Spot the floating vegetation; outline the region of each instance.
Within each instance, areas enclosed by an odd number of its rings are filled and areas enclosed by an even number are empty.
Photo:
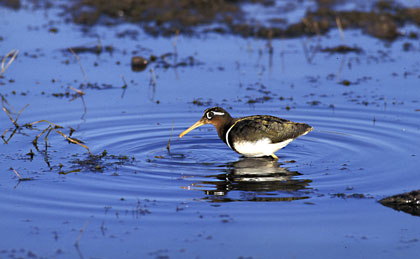
[[[88,53],[99,55],[103,52],[108,52],[106,53],[112,54],[114,51],[114,47],[109,45],[105,46],[102,46],[99,40],[98,43],[96,45],[92,46],[79,46],[71,47],[65,50],[70,50],[70,52],[79,54]]]
[[[178,60],[178,56],[177,53],[173,53],[169,52],[159,56],[155,56],[153,55],[149,58],[150,62],[154,62],[156,65],[156,67],[161,67],[165,69],[172,68],[193,66],[202,65],[203,63],[198,60],[193,56],[188,56],[184,58]]]
[[[135,161],[135,157],[130,157],[126,155],[116,155],[108,154],[107,150],[104,150],[101,154],[97,155],[91,155],[88,157],[78,158],[70,161],[71,165],[69,170],[63,170],[63,165],[60,165],[59,168],[60,169],[59,173],[64,175],[77,172],[96,172],[103,173],[105,169],[109,169],[111,168],[118,169],[119,166],[130,164]],[[114,173],[113,175],[119,175]]]
[[[347,193],[335,193],[330,195],[332,196],[330,197],[334,198],[338,198],[349,199],[349,198],[362,199],[368,198],[370,199],[374,198],[372,196],[359,193],[345,194]]]
[[[263,103],[272,99],[271,97],[267,95],[268,96],[266,96],[255,98],[248,99],[247,103],[251,104],[258,103]]]
[[[201,98],[195,98],[194,100],[193,98],[192,104],[199,106],[209,106],[213,103],[212,102],[210,99],[206,101]]]
[[[356,46],[352,47],[345,45],[338,45],[340,46],[332,47],[328,47],[320,49],[321,52],[334,53],[338,53],[343,54],[351,52],[353,52],[358,54],[363,52],[364,51],[360,48]]]
[[[184,58],[179,59],[176,48],[176,44],[174,43],[175,52],[169,52],[158,56],[156,55],[152,55],[148,58],[140,56],[133,56],[131,59],[131,67],[132,71],[136,72],[140,72],[145,70],[150,64],[154,63],[156,68],[162,68],[166,69],[171,68],[185,67],[201,65],[204,63],[199,61],[193,56],[188,56]]]
[[[55,132],[63,137],[70,143],[76,144],[86,149],[91,156],[92,154],[89,148],[81,141],[71,136],[75,130],[69,126],[69,133],[65,134],[63,131],[64,127],[49,121],[45,120],[40,120],[28,123],[22,124],[23,125],[18,124],[18,120],[23,110],[29,106],[29,105],[24,106],[18,113],[15,119],[11,116],[11,112],[5,106],[7,103],[6,99],[2,96],[2,108],[9,118],[13,124],[15,128],[10,128],[5,130],[1,137],[6,145],[7,145],[18,130],[27,129],[33,130],[36,129],[42,131],[37,135],[36,135],[32,142],[35,148],[39,151],[38,143],[38,139],[42,136],[44,136],[45,142],[45,151],[47,151],[48,143],[48,137],[51,132]],[[43,123],[49,125],[42,130],[37,128],[36,125]],[[10,130],[13,132],[6,139],[6,135]]]

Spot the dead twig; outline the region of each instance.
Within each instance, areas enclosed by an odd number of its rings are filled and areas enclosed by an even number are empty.
[[[34,122],[23,124],[21,127],[17,122],[22,112],[28,105],[22,108],[18,113],[16,119],[13,119],[8,110],[4,105],[4,98],[2,101],[2,107],[5,112],[14,125],[15,127],[13,132],[6,141],[5,136],[9,129],[6,129],[1,136],[1,137],[6,144],[8,144],[8,141],[11,139],[18,129],[20,129],[23,127],[28,128],[32,128],[35,124],[42,123],[46,123],[49,125],[37,135],[32,142],[36,149],[39,151],[38,146],[38,140],[43,134],[47,132],[45,136],[45,150],[47,150],[48,145],[47,143],[49,134],[54,131],[62,136],[71,143],[76,144],[84,148],[88,151],[90,155],[93,155],[88,147],[81,142],[81,141],[74,138],[70,137],[74,131],[74,129],[70,127],[70,132],[68,136],[58,129],[62,129],[64,127],[49,121],[45,120],[39,120]]]
[[[151,80],[151,84],[152,86],[156,86],[156,75],[153,67],[151,67],[151,71],[150,69],[152,77]]]
[[[24,109],[26,109],[29,105],[30,104],[25,105],[18,113],[16,117],[16,119],[13,119],[10,113],[6,107],[5,108],[3,101],[2,103],[2,107],[3,111],[4,111],[15,126],[17,128],[19,128],[19,124],[18,126],[17,121],[19,119],[20,115]]]
[[[6,144],[8,144],[7,140],[4,138],[5,134],[10,130],[8,129],[6,129],[2,135],[1,136],[1,137],[5,143]]]
[[[79,95],[81,96],[85,94],[84,91],[74,88],[70,86],[69,85],[69,89],[73,90],[74,91]]]
[[[7,115],[12,122],[16,127],[19,127],[19,125],[17,125],[17,124],[10,114],[8,110],[7,110],[3,104],[2,102],[2,108],[3,110]]]
[[[51,126],[49,126],[50,128],[46,134],[45,137],[45,150],[46,152],[48,147],[47,140],[48,142],[48,137],[51,131],[53,130]]]
[[[88,218],[85,222],[84,226],[81,228],[79,234],[74,243],[74,245],[77,249],[79,246],[79,242],[89,222]]]
[[[125,93],[128,86],[128,85],[124,77],[124,75],[121,75],[122,80],[123,82],[123,86],[121,87],[123,90],[121,97],[122,98],[124,98]]]
[[[122,79],[122,80],[124,84],[122,87],[123,88],[127,88],[128,85],[124,77],[124,75],[121,75]]]
[[[153,102],[154,101],[156,90],[156,76],[155,71],[153,67],[152,66],[150,70],[151,76],[149,83],[149,95],[151,95],[150,98]]]
[[[87,78],[85,72],[81,63],[80,60],[79,56],[77,55],[71,47],[67,48],[70,50],[77,60],[79,64],[83,77],[85,83],[87,80]]]
[[[21,181],[25,181],[34,180],[31,178],[25,178],[20,175],[15,169],[11,168],[15,174],[18,178],[19,183]]]
[[[39,120],[31,123],[29,123],[22,125],[25,127],[29,127],[29,128],[36,124],[43,122],[44,122],[53,126],[57,128],[63,128],[63,126],[61,126],[46,120]]]
[[[302,40],[302,43],[304,55],[308,63],[311,64],[319,50],[320,50],[320,46],[318,41],[318,43],[315,47],[311,46],[308,47],[307,42],[309,40]]]
[[[6,141],[5,136],[5,135],[8,131],[10,129],[5,129],[7,130],[3,133],[2,138],[7,145],[8,143],[13,136],[14,136],[18,129],[19,128],[15,128],[11,134],[10,135],[8,139]]]
[[[342,25],[340,18],[337,15],[336,19],[336,23],[339,31],[340,37],[343,42],[344,43],[345,43],[345,39]]]
[[[1,64],[1,76],[3,76],[8,67],[11,65],[16,58],[20,50],[14,49],[13,50],[7,53],[3,58]],[[6,65],[6,60],[10,57],[9,61],[8,61]]]
[[[19,179],[19,180],[23,178],[21,176],[14,168],[13,171],[17,176]]]
[[[80,167],[79,169],[76,169],[64,172],[65,171],[60,171],[59,173],[60,175],[64,175],[72,173],[79,172],[81,171]]]
[[[43,130],[40,134],[38,134],[32,142],[36,149],[39,151],[37,144],[38,138],[42,136],[47,130],[51,129],[51,125],[48,126],[48,127]]]
[[[173,43],[174,48],[174,52],[177,56],[177,43],[180,31],[178,30],[180,29],[176,29]]]
[[[18,119],[19,119],[20,115],[24,109],[26,109],[29,105],[30,104],[26,104],[18,113],[16,119],[15,120],[16,124]]]
[[[170,135],[168,141],[168,143],[166,147],[167,151],[170,152],[170,143],[174,127],[174,123],[173,121],[171,130]]]
[[[87,146],[83,144],[79,141],[73,138],[71,138],[66,135],[62,132],[53,128],[54,131],[61,135],[69,141],[69,142],[79,145],[84,148],[88,151],[90,155],[93,155],[90,150]]]

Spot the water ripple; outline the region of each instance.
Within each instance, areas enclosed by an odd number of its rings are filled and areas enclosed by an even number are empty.
[[[200,110],[192,113],[163,111],[159,112],[108,114],[96,110],[78,128],[78,133],[96,155],[106,150],[115,157],[102,157],[103,170],[99,173],[81,165],[78,176],[64,175],[61,180],[67,184],[56,188],[49,186],[51,192],[60,193],[60,203],[54,202],[41,193],[33,193],[32,187],[24,190],[31,199],[8,196],[9,203],[33,204],[57,213],[62,209],[79,212],[89,208],[104,212],[104,204],[110,203],[109,207],[118,208],[120,199],[136,200],[140,198],[171,204],[195,200],[218,202],[247,201],[274,201],[315,200],[340,194],[361,194],[375,197],[413,188],[417,165],[416,161],[420,131],[415,114],[407,114],[367,110],[340,110],[322,109],[304,110],[286,114],[285,118],[310,124],[316,129],[307,135],[299,138],[277,153],[279,161],[263,158],[253,159],[243,158],[231,150],[218,138],[215,130],[210,126],[204,126],[190,133],[182,139],[178,139],[178,134],[202,116]],[[77,159],[88,161],[90,157],[78,154]],[[65,122],[71,125],[79,120]],[[170,138],[170,150],[166,149]],[[107,160],[113,159],[112,163],[106,164]]]

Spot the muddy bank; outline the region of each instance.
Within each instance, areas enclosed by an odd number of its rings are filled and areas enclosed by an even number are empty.
[[[322,35],[333,29],[339,28],[343,30],[350,29],[360,29],[365,33],[374,37],[387,40],[393,40],[400,37],[418,38],[417,32],[403,32],[399,29],[406,24],[413,24],[420,27],[420,7],[406,7],[391,0],[383,0],[372,2],[367,10],[339,10],[340,7],[353,2],[351,1],[317,0],[311,8],[307,8],[307,1],[278,2],[271,0],[241,0],[231,1],[221,0],[213,1],[191,0],[112,0],[108,1],[100,0],[73,0],[61,6],[68,21],[88,27],[98,24],[109,26],[125,22],[136,23],[140,25],[144,31],[153,36],[172,36],[178,33],[190,35],[205,32],[225,33],[239,35],[245,37],[272,38],[292,38],[306,36]],[[306,12],[298,22],[288,22],[286,13],[306,8]],[[252,8],[259,8],[270,12],[273,17],[267,20],[259,20],[252,11]],[[22,8],[21,0],[0,0],[0,5],[15,9]],[[32,0],[37,8],[49,8],[53,3],[43,0]]]
[[[16,9],[17,9],[21,8],[21,4],[20,0],[0,0],[0,5],[3,5],[9,8]]]
[[[84,0],[73,1],[69,9],[75,23],[91,26],[98,23],[108,24],[109,25],[121,22],[129,22],[140,23],[145,31],[153,35],[172,35],[178,31],[182,33],[193,33],[196,26],[220,22],[225,23],[229,20],[238,20],[241,13],[240,6],[236,3],[221,0],[213,1],[179,0],[175,1],[159,0],[126,0],[118,1]]]
[[[186,34],[194,34],[201,30],[222,33],[230,33],[247,37],[274,38],[286,38],[326,34],[331,29],[339,28],[344,29],[360,29],[371,36],[388,40],[393,40],[403,35],[398,29],[409,23],[420,26],[420,8],[411,8],[405,7],[392,1],[378,1],[373,3],[369,10],[360,10],[342,11],[336,10],[338,6],[348,3],[348,1],[324,1],[318,0],[314,8],[308,9],[300,21],[295,23],[287,23],[285,16],[285,9],[290,10],[302,8],[304,1],[299,3],[294,2],[286,3],[287,8],[275,8],[278,3],[269,0],[217,1],[182,0],[171,1],[163,0],[124,0],[114,1],[92,0],[79,0],[71,2],[67,9],[75,23],[91,26],[98,23],[109,25],[124,22],[139,23],[146,32],[152,35],[173,35],[178,32]],[[272,18],[269,24],[246,15],[244,5],[251,5],[266,8],[271,8],[277,18]],[[284,21],[279,24],[278,19]],[[410,34],[409,37],[418,37]]]

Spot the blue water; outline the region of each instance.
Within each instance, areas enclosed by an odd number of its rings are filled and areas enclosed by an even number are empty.
[[[63,126],[66,134],[74,127],[73,137],[83,140],[93,154],[100,155],[106,150],[107,156],[93,160],[83,147],[68,143],[54,131],[48,136],[46,152],[43,135],[38,141],[39,152],[31,142],[48,124],[39,122],[33,129],[22,128],[6,143],[0,141],[0,188],[1,192],[0,257],[29,256],[64,258],[166,257],[235,258],[239,257],[266,258],[292,257],[353,258],[367,257],[404,258],[418,256],[420,218],[384,207],[376,201],[387,196],[419,188],[419,166],[420,124],[418,40],[402,38],[390,44],[365,36],[359,31],[345,31],[346,45],[363,47],[364,54],[333,55],[317,52],[309,61],[303,50],[303,42],[309,46],[335,46],[342,43],[337,30],[319,40],[312,38],[273,40],[274,54],[270,57],[265,41],[213,34],[190,38],[180,36],[175,43],[179,61],[191,56],[199,63],[193,66],[164,69],[153,64],[142,72],[132,72],[130,65],[132,52],[146,57],[175,51],[172,38],[150,38],[134,25],[122,25],[109,28],[95,27],[87,35],[74,25],[61,22],[56,9],[11,11],[2,7],[0,13],[5,22],[0,24],[0,54],[17,47],[21,54],[0,79],[0,91],[13,115],[29,103],[17,122],[22,124],[43,119]],[[310,124],[315,129],[278,152],[279,161],[243,158],[225,146],[211,126],[204,126],[179,139],[177,135],[201,117],[205,107],[222,105],[234,116],[267,114]],[[102,45],[113,45],[114,53],[78,54],[87,79],[85,83],[78,61],[66,48],[83,45],[96,46],[98,35]],[[0,115],[0,131],[7,139],[15,128],[3,111]],[[140,31],[137,40],[115,37],[116,33],[128,29]],[[53,97],[57,93],[75,93],[70,87],[84,89],[84,97]],[[407,40],[415,46],[414,50],[405,53],[401,47]],[[31,181],[19,181],[12,168]],[[50,19],[59,33],[48,32]],[[350,80],[350,87],[339,84],[340,80]],[[194,105],[193,100],[201,100],[205,105]],[[419,31],[418,27],[406,27],[411,31]],[[33,160],[27,153],[34,151]]]

